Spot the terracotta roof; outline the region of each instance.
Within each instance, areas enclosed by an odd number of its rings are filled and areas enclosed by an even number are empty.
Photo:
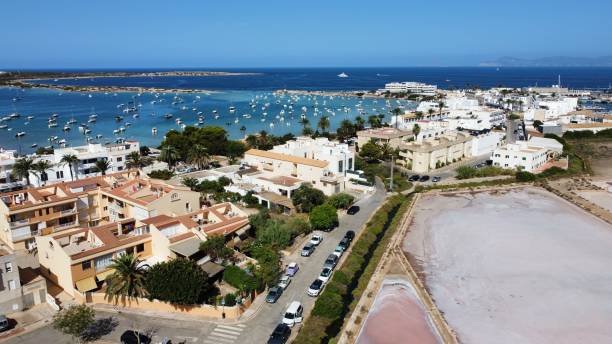
[[[181,241],[195,236],[196,235],[192,232],[186,232],[169,238],[169,242],[171,243],[175,243]]]
[[[319,168],[323,168],[328,166],[328,162],[319,160],[304,158],[276,152],[259,150],[255,149],[249,149],[244,155],[251,155],[270,159],[290,162],[298,164],[313,166]]]

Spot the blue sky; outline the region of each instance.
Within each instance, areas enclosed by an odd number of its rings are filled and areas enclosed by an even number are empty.
[[[612,55],[612,0],[517,0],[500,2],[488,0],[438,1],[391,0],[383,1],[340,0],[276,1],[209,0],[191,1],[127,0],[69,1],[20,0],[3,2],[0,24],[0,68],[220,67],[363,66],[433,66],[476,65],[480,61],[505,56],[528,58],[562,55],[575,56],[591,56]]]

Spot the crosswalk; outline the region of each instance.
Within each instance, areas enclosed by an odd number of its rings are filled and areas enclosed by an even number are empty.
[[[215,328],[203,341],[204,343],[211,344],[233,344],[238,338],[246,327],[247,326],[243,324],[229,325],[224,325],[218,324]]]

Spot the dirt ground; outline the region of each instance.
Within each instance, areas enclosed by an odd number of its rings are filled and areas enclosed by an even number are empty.
[[[446,195],[424,195],[415,207],[415,219],[404,241],[404,248],[421,266],[426,285],[440,310],[463,343],[612,343],[612,337],[612,288],[612,274],[607,272],[612,264],[612,226],[544,190],[536,188],[522,188],[509,191],[465,193]]]
[[[593,170],[593,179],[598,180],[605,179],[612,180],[612,142],[592,142],[594,143],[589,143],[589,147],[587,148],[591,156],[590,162]]]

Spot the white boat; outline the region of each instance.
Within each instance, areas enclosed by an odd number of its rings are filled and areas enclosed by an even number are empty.
[[[155,135],[157,134],[157,129],[158,128],[154,127],[152,129],[152,134]]]
[[[20,132],[19,132],[15,135],[17,138],[22,137],[26,135],[26,132],[22,132],[24,131]]]
[[[31,148],[36,148],[38,145],[35,143],[31,145]]]
[[[0,129],[7,129],[8,127],[8,125],[4,124],[2,125],[0,125]]]
[[[231,113],[235,112],[235,107],[231,106],[232,107],[229,107],[230,114]]]
[[[58,126],[59,125],[55,122],[52,122],[48,124],[49,129],[50,128],[54,128]]]
[[[70,126],[66,125],[63,127],[63,131],[66,131],[64,132],[69,131],[71,130]]]
[[[337,76],[341,78],[346,78],[350,77],[345,73],[343,72],[337,75]]]

